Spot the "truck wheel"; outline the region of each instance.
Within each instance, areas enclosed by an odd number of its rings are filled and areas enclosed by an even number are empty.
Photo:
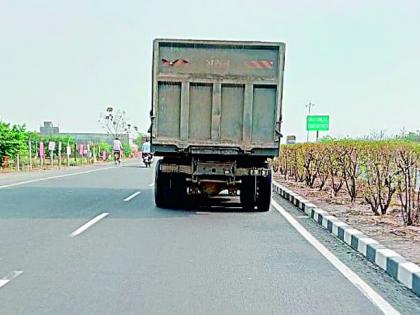
[[[258,178],[258,180],[257,185],[258,183],[257,202],[256,200],[258,211],[262,212],[269,211],[271,202],[272,181],[271,174],[270,175],[266,177],[262,177]]]
[[[185,208],[187,205],[188,198],[186,182],[186,178],[184,175],[178,174],[173,174],[171,178],[170,198],[170,207],[176,209]]]
[[[156,206],[160,208],[164,208],[167,207],[168,203],[167,193],[166,192],[169,187],[169,180],[168,176],[160,171],[160,169],[161,161],[159,160],[156,165],[155,174],[155,186],[154,184],[155,202]]]
[[[244,210],[247,211],[254,211],[256,203],[256,200],[255,177],[247,177],[242,179],[242,183],[240,187],[240,198],[241,204]]]

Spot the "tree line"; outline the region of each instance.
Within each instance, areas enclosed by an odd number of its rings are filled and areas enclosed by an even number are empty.
[[[66,155],[67,147],[70,146],[72,160],[72,164],[78,164],[83,163],[83,157],[85,158],[85,162],[89,162],[89,157],[80,153],[80,144],[76,143],[75,139],[70,136],[41,136],[39,133],[27,130],[25,125],[13,125],[6,122],[0,121],[0,166],[4,168],[10,164],[14,165],[20,161],[29,164],[28,160],[40,158],[40,143],[44,143],[44,158],[49,159],[51,155],[55,157],[61,156],[68,159],[70,157]],[[89,156],[93,158],[93,154],[99,158],[109,157],[112,152],[112,148],[110,144],[105,142],[91,144],[89,148]],[[127,144],[123,144],[125,156],[131,155],[131,147]],[[56,144],[51,153],[49,145],[50,141]]]

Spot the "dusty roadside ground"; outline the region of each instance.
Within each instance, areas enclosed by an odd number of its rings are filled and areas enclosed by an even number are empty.
[[[386,215],[380,216],[375,216],[369,206],[363,202],[363,198],[358,198],[353,205],[346,195],[345,188],[340,192],[338,196],[333,198],[330,190],[323,190],[321,191],[317,188],[312,188],[306,187],[304,183],[299,183],[292,180],[284,180],[283,176],[275,173],[274,178],[277,182],[283,185],[309,200],[317,206],[328,212],[344,222],[368,235],[416,264],[420,265],[420,225],[414,226],[404,226],[399,209],[397,204],[393,204]]]

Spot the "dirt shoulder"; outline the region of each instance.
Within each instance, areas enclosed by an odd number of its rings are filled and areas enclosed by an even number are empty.
[[[289,180],[285,180],[279,175],[275,175],[274,179],[281,184],[292,190],[310,201],[318,207],[323,209],[349,225],[361,231],[365,234],[375,239],[384,245],[400,254],[410,261],[420,265],[420,226],[404,226],[398,207],[396,205],[391,208],[386,215],[380,216],[375,216],[368,205],[364,204],[363,200],[359,198],[353,205],[343,191],[340,195],[334,199],[329,191],[308,188],[304,184]]]

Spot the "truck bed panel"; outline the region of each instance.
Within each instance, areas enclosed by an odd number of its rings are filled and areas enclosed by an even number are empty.
[[[275,156],[278,151],[281,110],[285,46],[281,43],[205,41],[189,40],[155,40],[154,45],[153,80],[153,96],[152,143],[154,150],[164,152],[169,148],[180,151],[199,146],[239,148],[243,152],[250,154],[256,151]]]

